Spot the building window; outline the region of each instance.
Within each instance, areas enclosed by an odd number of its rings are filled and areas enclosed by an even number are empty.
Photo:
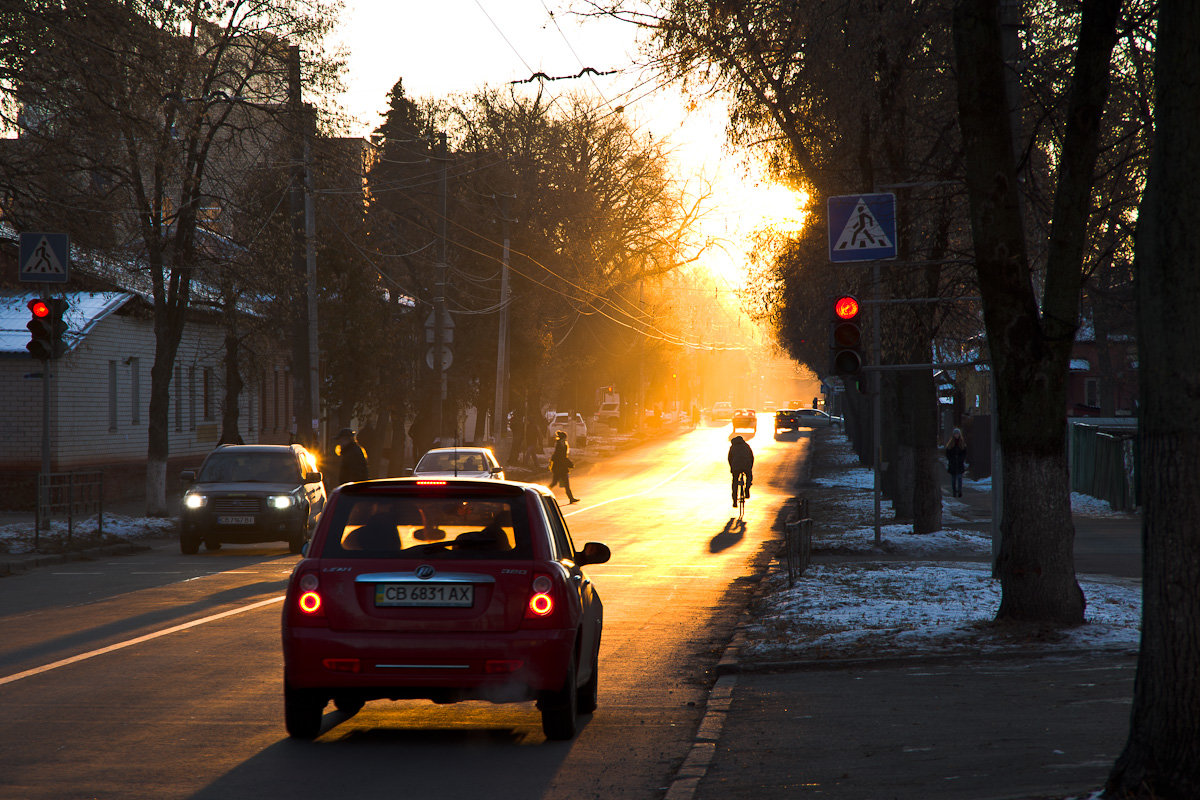
[[[1097,378],[1087,378],[1084,382],[1084,399],[1085,405],[1095,408],[1100,406],[1099,391],[1099,382]]]
[[[116,432],[118,429],[117,408],[118,396],[118,368],[117,361],[111,359],[108,363],[108,428],[109,432]]]
[[[129,357],[128,362],[130,367],[131,417],[131,424],[136,425],[140,424],[140,409],[141,405],[140,388],[140,359],[137,357]]]
[[[197,400],[196,371],[195,367],[189,367],[188,372],[189,417],[188,428],[189,431],[195,431],[197,419]]]
[[[273,382],[274,384],[272,396],[273,407],[272,424],[272,429],[277,432],[280,428],[280,420],[281,416],[280,411],[281,377],[279,370],[274,370],[273,375]]]

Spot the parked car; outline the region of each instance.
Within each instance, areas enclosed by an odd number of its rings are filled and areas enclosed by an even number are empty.
[[[301,445],[223,445],[216,448],[206,457],[199,470],[184,470],[179,477],[188,484],[181,501],[180,548],[184,554],[197,554],[201,541],[209,551],[219,549],[222,543],[246,543],[286,541],[291,552],[299,553],[320,520],[326,505],[326,492],[314,457]]]
[[[547,739],[570,739],[577,733],[577,713],[591,713],[597,706],[598,658],[603,622],[603,605],[583,567],[609,561],[609,547],[592,541],[577,551],[555,498],[546,487],[505,481],[401,478],[343,485],[333,492],[327,514],[288,583],[282,620],[285,725],[291,737],[311,740],[321,732],[324,706],[331,701],[342,713],[355,714],[365,702],[378,699],[429,699],[439,703],[476,699],[498,702],[536,701]]]
[[[757,426],[756,410],[751,409],[738,409],[733,413],[731,421],[733,434],[738,435],[748,435],[752,437],[756,432]]]
[[[570,433],[569,422],[570,418],[567,412],[559,412],[553,414],[547,427],[547,439],[549,444],[554,445],[555,433],[560,430]],[[574,417],[575,421],[574,443],[582,447],[586,447],[588,432],[587,427],[582,415],[577,412]]]
[[[614,427],[618,425],[620,414],[620,405],[616,402],[605,402],[600,404],[599,408],[595,416],[596,422]]]
[[[821,410],[809,408],[796,409],[796,411],[801,427],[820,428],[830,427],[835,428],[840,428],[843,423],[842,417],[831,415]]]
[[[733,415],[733,408],[731,403],[727,401],[719,401],[714,403],[711,412],[711,420],[716,421],[721,421],[730,420]]]
[[[485,478],[504,480],[505,476],[502,468],[491,449],[484,447],[443,447],[429,450],[421,457],[413,471],[415,477],[429,478],[462,477]]]

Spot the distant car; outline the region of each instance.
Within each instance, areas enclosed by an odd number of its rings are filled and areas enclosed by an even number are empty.
[[[181,501],[180,548],[184,554],[196,554],[202,542],[208,550],[216,550],[224,543],[288,542],[290,552],[299,553],[319,521],[326,505],[326,495],[321,474],[312,455],[301,445],[224,445],[216,448],[206,457],[199,470],[184,470],[179,477],[187,484]]]
[[[762,408],[765,413],[774,413],[778,408],[777,404],[773,401],[768,400],[763,402]]]
[[[592,713],[597,706],[598,660],[604,609],[595,587],[582,568],[610,560],[609,547],[593,541],[576,550],[555,498],[546,487],[505,481],[402,478],[343,485],[332,493],[329,509],[304,556],[292,572],[285,597],[282,624],[285,724],[290,737],[310,740],[321,732],[324,708],[330,700],[343,714],[354,714],[368,701],[379,699],[428,699],[441,703],[480,699],[495,702],[537,701],[547,739],[571,739],[577,731],[577,713]]]
[[[726,401],[720,401],[713,404],[711,415],[711,420],[718,421],[730,420],[733,415],[733,408],[731,403]]]
[[[785,432],[796,432],[801,425],[798,409],[780,409],[775,412],[774,430],[776,437]]]
[[[755,434],[757,429],[757,421],[756,412],[751,409],[738,409],[733,413],[731,422],[734,435]]]
[[[842,417],[831,415],[821,410],[808,408],[802,408],[795,411],[797,415],[800,426],[812,428],[823,428],[827,427],[840,428],[843,423]]]
[[[620,414],[620,407],[618,402],[603,402],[600,406],[595,416],[597,422],[615,427],[618,423]]]
[[[568,412],[558,412],[553,415],[547,427],[547,440],[552,446],[557,431],[562,430],[570,435]],[[575,441],[580,446],[586,446],[588,433],[587,427],[582,415],[577,412],[575,416]]]
[[[424,478],[466,477],[504,480],[505,476],[503,470],[491,449],[483,447],[443,447],[431,449],[422,456],[413,470],[413,476]]]

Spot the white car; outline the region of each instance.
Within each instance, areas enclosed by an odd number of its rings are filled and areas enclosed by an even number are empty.
[[[821,410],[808,408],[801,408],[794,411],[800,427],[821,428],[825,427],[840,428],[843,424],[843,417],[833,416]]]
[[[558,412],[553,415],[547,428],[547,434],[548,442],[553,446],[555,438],[555,433],[560,430],[572,435],[570,428],[570,416],[564,412]],[[577,412],[574,416],[574,441],[580,446],[586,446],[588,432],[586,424],[581,414]]]
[[[731,420],[734,410],[731,402],[725,401],[719,401],[713,404],[711,415],[711,419],[715,421]]]
[[[504,472],[490,448],[478,447],[443,447],[431,449],[422,456],[413,471],[413,476],[419,478],[487,478],[499,480],[505,480]]]

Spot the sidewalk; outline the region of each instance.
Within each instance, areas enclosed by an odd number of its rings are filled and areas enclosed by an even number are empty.
[[[875,548],[870,517],[844,498],[863,484],[840,434],[822,434],[817,440],[813,482],[801,488],[815,521],[813,564],[793,589],[787,586],[786,565],[774,560],[760,586],[759,595],[722,660],[695,743],[665,796],[670,800],[768,799],[802,797],[921,800],[1019,800],[1092,797],[1102,786],[1128,735],[1140,611],[1140,582],[1130,577],[1078,573],[1088,601],[1088,624],[1068,632],[1019,628],[998,631],[988,624],[1000,597],[990,576],[991,484],[967,481],[962,499],[945,496],[945,532],[920,538],[904,532],[905,526],[886,526],[883,547]],[[1122,565],[1140,549],[1140,517],[1107,512],[1079,496],[1074,523],[1083,547],[1099,530],[1104,563],[1127,575]],[[928,575],[949,576],[941,585]]]

